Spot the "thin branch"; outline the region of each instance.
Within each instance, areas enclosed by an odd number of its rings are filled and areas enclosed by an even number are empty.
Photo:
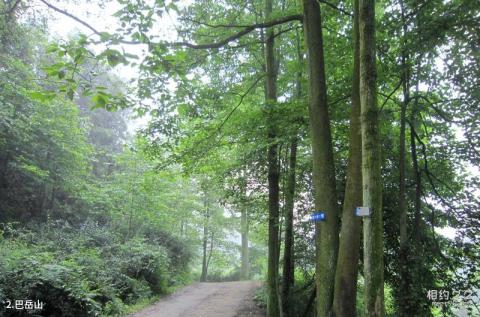
[[[224,49],[234,49],[246,47],[252,45],[259,44],[263,44],[266,42],[264,41],[258,40],[260,41],[253,41],[242,44],[236,45],[230,45],[225,47]],[[298,27],[293,27],[282,30],[278,32],[273,35],[274,38],[278,37],[283,34],[290,31],[294,30],[302,27],[296,26]]]
[[[193,23],[205,26],[212,28],[246,28],[250,26],[251,25],[233,24],[212,24],[205,22],[200,21],[186,17],[179,20],[184,21],[191,22]]]
[[[258,83],[264,76],[260,76],[254,81],[252,85],[248,88],[246,92],[241,95],[240,94],[240,99],[236,106],[230,111],[223,121],[217,128],[217,132],[221,130],[221,129],[224,125],[238,108],[243,102],[244,98],[248,95],[253,88],[255,88]],[[210,137],[213,136],[212,134]]]
[[[414,134],[415,139],[418,141],[421,146],[422,152],[424,159],[424,167],[423,169],[429,183],[432,187],[432,189],[435,194],[445,206],[446,206],[450,209],[447,213],[447,217],[451,215],[451,211],[453,211],[457,213],[457,208],[448,202],[443,197],[439,192],[432,178],[433,174],[430,171],[428,164],[428,159],[426,146],[417,133],[411,122],[407,120],[407,122],[410,126],[411,130]]]
[[[443,111],[435,106],[435,103],[434,103],[428,99],[428,97],[421,95],[420,94],[419,98],[425,100],[430,106],[444,121],[459,124],[464,124],[464,122],[455,120],[451,118],[449,118],[447,114]],[[438,102],[436,103],[443,103],[451,101],[453,100],[444,100],[446,101]],[[454,100],[458,100],[456,99],[452,99]]]
[[[388,96],[386,96],[386,98],[380,108],[379,112],[381,112],[388,101],[389,100],[391,100],[392,95],[399,89],[402,84],[403,80],[404,79],[400,79],[400,80],[396,86]]]
[[[320,3],[326,4],[328,6],[342,13],[343,14],[353,18],[353,14],[331,3],[324,0],[316,0]]]
[[[258,83],[264,76],[264,74],[255,80],[244,93],[240,94],[240,99],[238,103],[231,110],[225,117],[222,121],[216,128],[216,129],[204,138],[199,141],[196,145],[195,149],[191,148],[186,150],[186,151],[170,160],[174,162],[184,158],[188,155],[193,154],[195,155],[194,150],[199,148],[199,146],[207,142],[219,132],[220,132],[222,128],[230,118],[233,114],[242,104],[245,97],[256,87]],[[168,166],[169,162],[165,162],[165,163],[157,165],[156,169],[160,169]],[[223,136],[219,136],[221,138],[206,151],[207,152],[212,148],[219,144]],[[197,159],[199,160],[202,156],[198,156]],[[203,153],[204,156],[207,153]]]
[[[51,9],[68,17],[74,20],[87,28],[97,35],[102,36],[102,32],[99,31],[92,26],[88,23],[70,13],[65,10],[61,9],[50,3],[44,0],[40,0],[40,2],[44,3],[45,5]],[[131,44],[135,45],[140,44],[145,44],[145,43],[137,41],[130,41],[118,39],[118,42],[126,44]]]
[[[267,22],[259,23],[247,26],[242,30],[216,43],[202,44],[194,44],[186,42],[177,42],[169,44],[175,46],[183,46],[195,49],[206,49],[219,48],[251,32],[256,29],[264,28],[268,28],[277,25],[282,24],[293,21],[303,21],[303,16],[298,14],[296,15],[292,15],[272,20]],[[68,12],[44,0],[39,1],[43,3],[48,7],[57,12],[69,17],[87,28],[97,35],[101,36],[102,32],[98,31],[98,30],[88,23]],[[131,41],[116,39],[120,43],[137,45],[135,44],[146,44],[139,41]]]
[[[250,41],[243,44],[235,45],[231,45],[224,47],[225,50],[236,49],[247,47],[254,45],[262,44],[265,42],[259,41]]]
[[[301,26],[297,26],[295,27],[291,27],[280,31],[274,34],[273,37],[275,38],[287,32],[294,30],[298,28],[301,28]]]
[[[266,22],[258,23],[245,27],[244,29],[230,36],[223,39],[218,42],[205,44],[195,44],[187,42],[175,42],[170,45],[177,46],[182,46],[194,49],[213,49],[222,47],[231,42],[236,40],[245,35],[257,29],[267,28],[293,21],[303,21],[303,15],[291,15],[289,16],[283,17]]]
[[[340,102],[348,99],[352,97],[350,96],[352,95],[348,94],[347,95],[340,97],[339,98],[335,100],[330,103],[329,102],[329,106],[332,106]]]
[[[479,152],[476,148],[477,145],[473,142],[469,133],[465,133],[465,136],[470,147],[469,148],[470,150],[474,152],[474,154],[478,157],[480,157],[480,153]]]

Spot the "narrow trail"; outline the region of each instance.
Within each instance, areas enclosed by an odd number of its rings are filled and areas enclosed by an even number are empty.
[[[265,313],[254,303],[253,298],[254,292],[262,283],[255,281],[241,281],[239,282],[205,283],[197,283],[186,287],[139,312],[128,317],[264,317]]]

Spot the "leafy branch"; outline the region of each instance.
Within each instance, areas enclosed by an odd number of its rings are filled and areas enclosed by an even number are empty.
[[[303,16],[298,14],[294,15],[290,15],[285,17],[278,18],[267,22],[257,23],[248,26],[243,29],[217,42],[204,44],[195,44],[188,42],[175,42],[170,45],[177,46],[182,46],[194,49],[212,49],[219,48],[226,45],[231,42],[236,40],[249,33],[257,29],[267,28],[286,23],[293,21],[303,21]]]

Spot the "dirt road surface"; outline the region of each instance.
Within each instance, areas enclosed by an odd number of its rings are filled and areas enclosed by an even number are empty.
[[[265,313],[254,303],[253,298],[254,292],[261,284],[255,281],[242,281],[238,282],[206,283],[198,283],[188,286],[165,298],[153,305],[145,309],[130,316],[131,317],[264,317]]]

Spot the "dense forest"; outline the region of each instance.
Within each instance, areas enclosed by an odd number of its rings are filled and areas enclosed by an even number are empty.
[[[127,316],[191,284],[257,280],[261,286],[253,293],[259,313],[267,317],[396,316],[480,316],[480,168],[480,3],[476,0],[245,0],[0,0],[0,316]],[[68,21],[77,26],[66,37],[53,31],[68,27],[60,21]]]

